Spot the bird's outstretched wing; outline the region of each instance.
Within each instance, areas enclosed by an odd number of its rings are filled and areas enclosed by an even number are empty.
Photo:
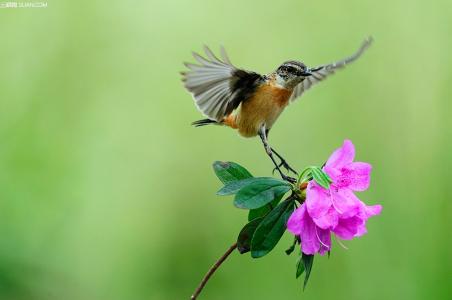
[[[317,83],[325,79],[330,75],[334,74],[336,70],[343,68],[348,64],[354,61],[359,58],[362,54],[371,44],[373,40],[369,36],[362,44],[358,51],[351,56],[337,62],[313,68],[311,70],[312,75],[306,78],[300,83],[296,86],[291,96],[290,100],[293,101],[299,97],[307,90]]]
[[[189,70],[181,73],[183,77],[182,79],[187,90],[191,92],[194,98],[197,107],[207,118],[220,122],[235,109],[239,106],[240,103],[250,97],[254,92],[257,86],[264,80],[262,76],[256,73],[239,69],[233,66],[223,47],[221,50],[222,60],[216,57],[209,48],[205,46],[204,49],[207,59],[194,52],[193,55],[199,64],[184,63]]]

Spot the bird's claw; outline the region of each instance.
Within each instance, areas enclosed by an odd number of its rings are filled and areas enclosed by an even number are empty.
[[[285,160],[281,160],[281,162],[279,166],[280,167],[286,168],[287,172],[291,172],[296,175],[298,176],[298,173],[291,167],[290,166]]]
[[[297,180],[295,178],[284,175],[282,175],[283,180],[287,181],[293,184],[297,182]]]
[[[274,167],[272,171],[272,175],[274,175],[275,171],[279,171],[280,173],[280,168],[284,165],[281,163],[276,167]],[[287,170],[287,169],[285,166],[286,170]]]
[[[288,173],[291,172],[296,175],[298,176],[298,173],[291,167],[290,166],[285,160],[281,160],[280,165],[279,163],[278,167],[273,168],[272,172],[273,176],[276,170],[277,172],[279,168],[283,167]]]

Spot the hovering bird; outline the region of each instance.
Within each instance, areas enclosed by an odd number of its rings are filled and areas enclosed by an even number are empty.
[[[307,67],[303,62],[292,60],[284,62],[273,72],[263,75],[235,67],[231,62],[223,47],[220,48],[222,59],[217,58],[206,45],[204,49],[207,59],[196,53],[192,53],[198,64],[184,63],[189,70],[181,73],[185,87],[193,96],[195,104],[200,112],[208,118],[192,122],[193,126],[202,126],[212,124],[221,125],[236,129],[242,137],[253,137],[259,135],[268,155],[283,179],[293,183],[295,179],[285,175],[280,168],[281,167],[296,174],[295,170],[289,166],[285,159],[269,145],[267,138],[270,130],[286,106],[301,96],[304,92],[336,71],[359,58],[362,54],[372,43],[372,38],[370,37],[364,41],[359,49],[351,56],[336,62],[312,68]],[[280,162],[276,162],[273,154],[279,158]]]

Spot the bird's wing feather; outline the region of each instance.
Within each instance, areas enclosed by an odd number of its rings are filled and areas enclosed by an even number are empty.
[[[337,62],[325,65],[320,66],[312,69],[312,75],[306,78],[300,83],[295,87],[290,99],[292,101],[296,100],[299,97],[307,90],[317,83],[325,79],[330,75],[334,74],[336,70],[344,68],[345,66],[359,58],[366,49],[371,45],[372,41],[371,36],[364,41],[359,49],[351,56]]]
[[[204,49],[207,59],[196,53],[192,53],[194,57],[199,64],[184,63],[189,70],[182,73],[184,83],[187,90],[192,93],[196,105],[203,114],[210,119],[220,121],[238,107],[240,103],[248,98],[263,78],[262,76],[256,73],[239,69],[232,65],[223,47],[221,48],[222,60],[216,57],[210,49],[205,46]]]

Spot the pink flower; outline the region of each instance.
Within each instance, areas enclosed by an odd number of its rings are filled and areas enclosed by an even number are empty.
[[[308,183],[305,203],[292,214],[288,222],[288,230],[301,237],[303,253],[312,254],[318,252],[322,254],[331,247],[330,232],[332,232],[342,239],[351,239],[362,235],[367,232],[365,225],[368,218],[381,212],[381,205],[367,206],[357,198],[354,192],[367,190],[370,182],[371,165],[363,162],[353,162],[355,154],[354,146],[350,140],[345,140],[341,148],[335,150],[328,160],[323,169],[333,179],[329,189],[324,188],[312,180]]]
[[[293,212],[288,221],[287,226],[288,230],[295,235],[300,237],[301,241],[301,247],[303,253],[311,255],[319,252],[322,256],[326,252],[330,250],[331,246],[331,241],[330,230],[322,229],[315,224],[306,209],[306,204],[304,203]]]

